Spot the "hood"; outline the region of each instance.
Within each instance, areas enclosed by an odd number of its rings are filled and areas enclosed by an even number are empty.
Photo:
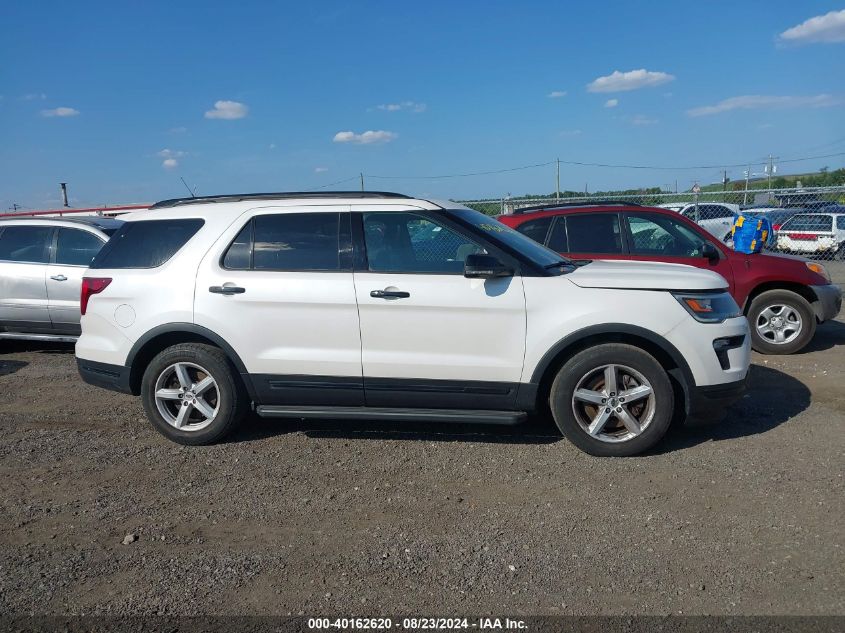
[[[650,262],[628,261],[613,261],[595,260],[566,275],[567,279],[580,287],[591,288],[661,290],[715,290],[728,288],[728,282],[719,274],[687,265]]]

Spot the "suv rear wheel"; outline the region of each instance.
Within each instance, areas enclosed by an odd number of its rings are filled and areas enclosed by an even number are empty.
[[[752,301],[747,317],[750,325],[752,346],[756,351],[765,354],[792,354],[804,348],[813,337],[816,327],[815,315],[809,302],[803,296],[788,290],[770,290],[760,294]]]
[[[189,343],[175,345],[160,352],[146,368],[142,381],[142,401],[147,416],[157,430],[168,438],[181,444],[200,445],[216,442],[231,432],[243,417],[246,409],[246,400],[238,377],[222,350],[209,345]]]
[[[655,358],[640,348],[623,344],[602,344],[580,352],[562,366],[551,387],[550,404],[555,422],[562,433],[581,450],[596,456],[628,456],[640,453],[655,445],[666,433],[672,420],[674,408],[674,394],[666,371]]]

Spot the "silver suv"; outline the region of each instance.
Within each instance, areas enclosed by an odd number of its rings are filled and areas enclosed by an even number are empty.
[[[73,342],[80,333],[80,293],[82,276],[94,257],[123,222],[97,216],[70,218],[0,218],[0,339],[18,339],[64,341]]]

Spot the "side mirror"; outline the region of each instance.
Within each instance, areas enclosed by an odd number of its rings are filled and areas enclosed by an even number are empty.
[[[475,253],[467,255],[465,261],[464,276],[468,278],[483,278],[481,279],[508,277],[513,276],[514,272],[513,269],[506,265],[493,255]]]
[[[701,253],[703,257],[707,258],[711,262],[719,260],[719,253],[716,247],[712,243],[706,242],[702,244]]]

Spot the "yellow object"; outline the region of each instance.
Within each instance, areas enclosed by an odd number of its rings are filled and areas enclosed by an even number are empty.
[[[744,223],[745,217],[740,215],[736,222],[736,226],[742,227]]]

